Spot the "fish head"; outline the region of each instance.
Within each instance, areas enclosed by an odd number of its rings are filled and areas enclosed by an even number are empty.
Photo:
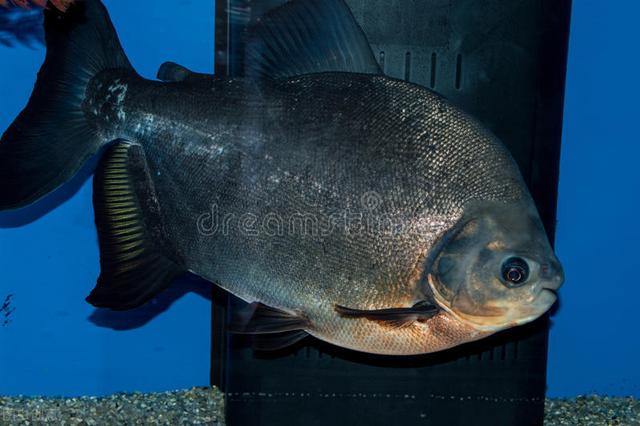
[[[427,282],[439,305],[458,319],[479,330],[493,332],[530,322],[545,313],[557,301],[556,290],[562,285],[564,278],[562,267],[551,247],[532,200],[524,200],[520,203],[488,202],[476,203],[466,211],[456,227],[443,237],[440,247],[427,271]]]

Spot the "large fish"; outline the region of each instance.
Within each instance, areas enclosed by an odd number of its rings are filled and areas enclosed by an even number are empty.
[[[197,74],[175,64],[165,64],[159,74],[166,82],[144,80],[133,70],[122,49],[104,6],[98,0],[85,0],[74,3],[65,14],[47,9],[45,20],[47,55],[28,105],[2,137],[0,144],[0,209],[15,209],[32,203],[66,182],[98,151],[102,156],[94,177],[94,200],[103,272],[87,301],[97,306],[123,310],[139,306],[167,287],[176,276],[190,270],[250,303],[251,311],[239,331],[260,335],[259,348],[280,348],[309,335],[347,348],[379,354],[409,355],[443,350],[536,319],[551,307],[564,277],[517,166],[505,147],[481,124],[429,89],[382,75],[364,35],[343,0],[294,0],[264,16],[249,34],[245,78],[226,79]]]

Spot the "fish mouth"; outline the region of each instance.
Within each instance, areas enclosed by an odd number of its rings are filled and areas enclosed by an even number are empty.
[[[557,289],[547,287],[543,287],[542,290],[542,291],[546,291],[552,294],[553,294],[557,301],[558,294]]]
[[[538,295],[531,304],[512,308],[503,315],[504,321],[502,325],[481,325],[475,327],[485,331],[497,331],[522,325],[529,323],[539,318],[549,311],[556,302],[558,298],[557,293],[554,289],[543,287]]]
[[[532,302],[518,306],[505,306],[501,307],[495,306],[495,310],[492,314],[489,308],[486,315],[473,315],[461,312],[447,302],[437,290],[436,286],[431,286],[437,304],[446,312],[459,321],[469,325],[479,331],[492,333],[529,323],[544,315],[556,302],[558,298],[557,292],[555,288],[542,287],[540,291]],[[500,308],[501,313],[495,313]],[[432,279],[436,277],[429,277]]]

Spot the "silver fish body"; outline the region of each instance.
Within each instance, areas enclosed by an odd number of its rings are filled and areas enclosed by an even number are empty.
[[[274,338],[271,349],[291,344],[308,334],[347,348],[380,354],[407,355],[443,350],[537,318],[549,309],[563,280],[562,269],[549,244],[534,205],[516,165],[505,147],[481,124],[430,90],[382,75],[364,34],[343,0],[293,0],[263,16],[248,37],[245,78],[226,79],[196,74],[176,64],[164,63],[159,74],[165,83],[139,78],[126,57],[104,6],[97,0],[78,0],[64,13],[45,10],[47,54],[29,103],[0,139],[0,211],[30,205],[71,179],[95,153],[102,155],[94,177],[94,205],[101,255],[101,276],[87,300],[96,306],[127,310],[149,301],[183,272],[192,271],[252,304],[240,331]]]
[[[106,139],[124,138],[141,143],[147,155],[165,226],[175,253],[187,269],[219,285],[248,302],[258,302],[307,317],[312,325],[308,333],[342,346],[377,353],[406,354],[432,352],[487,335],[445,311],[424,322],[397,329],[365,319],[341,318],[334,309],[337,304],[369,309],[410,306],[433,295],[427,282],[428,262],[443,235],[460,223],[467,207],[479,203],[516,206],[524,212],[535,211],[517,167],[503,145],[481,125],[441,97],[423,87],[381,76],[329,72],[280,81],[212,80],[205,84],[159,84],[130,77],[105,75],[95,82],[108,92],[121,93],[120,102],[99,104],[102,99],[114,99],[96,89],[96,126]]]

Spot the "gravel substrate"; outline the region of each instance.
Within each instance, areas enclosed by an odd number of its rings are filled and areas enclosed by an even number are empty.
[[[89,425],[178,425],[190,424],[211,425],[224,425],[223,412],[223,394],[214,388],[195,388],[187,391],[146,394],[137,393],[129,394],[119,394],[102,398],[89,397],[73,398],[18,398],[0,397],[0,425],[24,424]],[[593,396],[568,399],[557,399],[547,400],[546,407],[545,425],[597,426],[608,425],[640,426],[640,401],[633,398],[617,398]]]
[[[608,425],[640,426],[640,400],[633,398],[618,398],[598,396],[581,396],[570,399],[547,399],[545,409],[545,425],[568,425],[575,426]]]
[[[5,425],[23,424],[80,425],[184,425],[188,424],[211,425],[224,425],[223,412],[223,394],[216,389],[202,388],[195,388],[185,391],[143,394],[142,393],[120,394],[100,398],[92,397],[68,398],[14,398],[0,397],[0,424]]]

